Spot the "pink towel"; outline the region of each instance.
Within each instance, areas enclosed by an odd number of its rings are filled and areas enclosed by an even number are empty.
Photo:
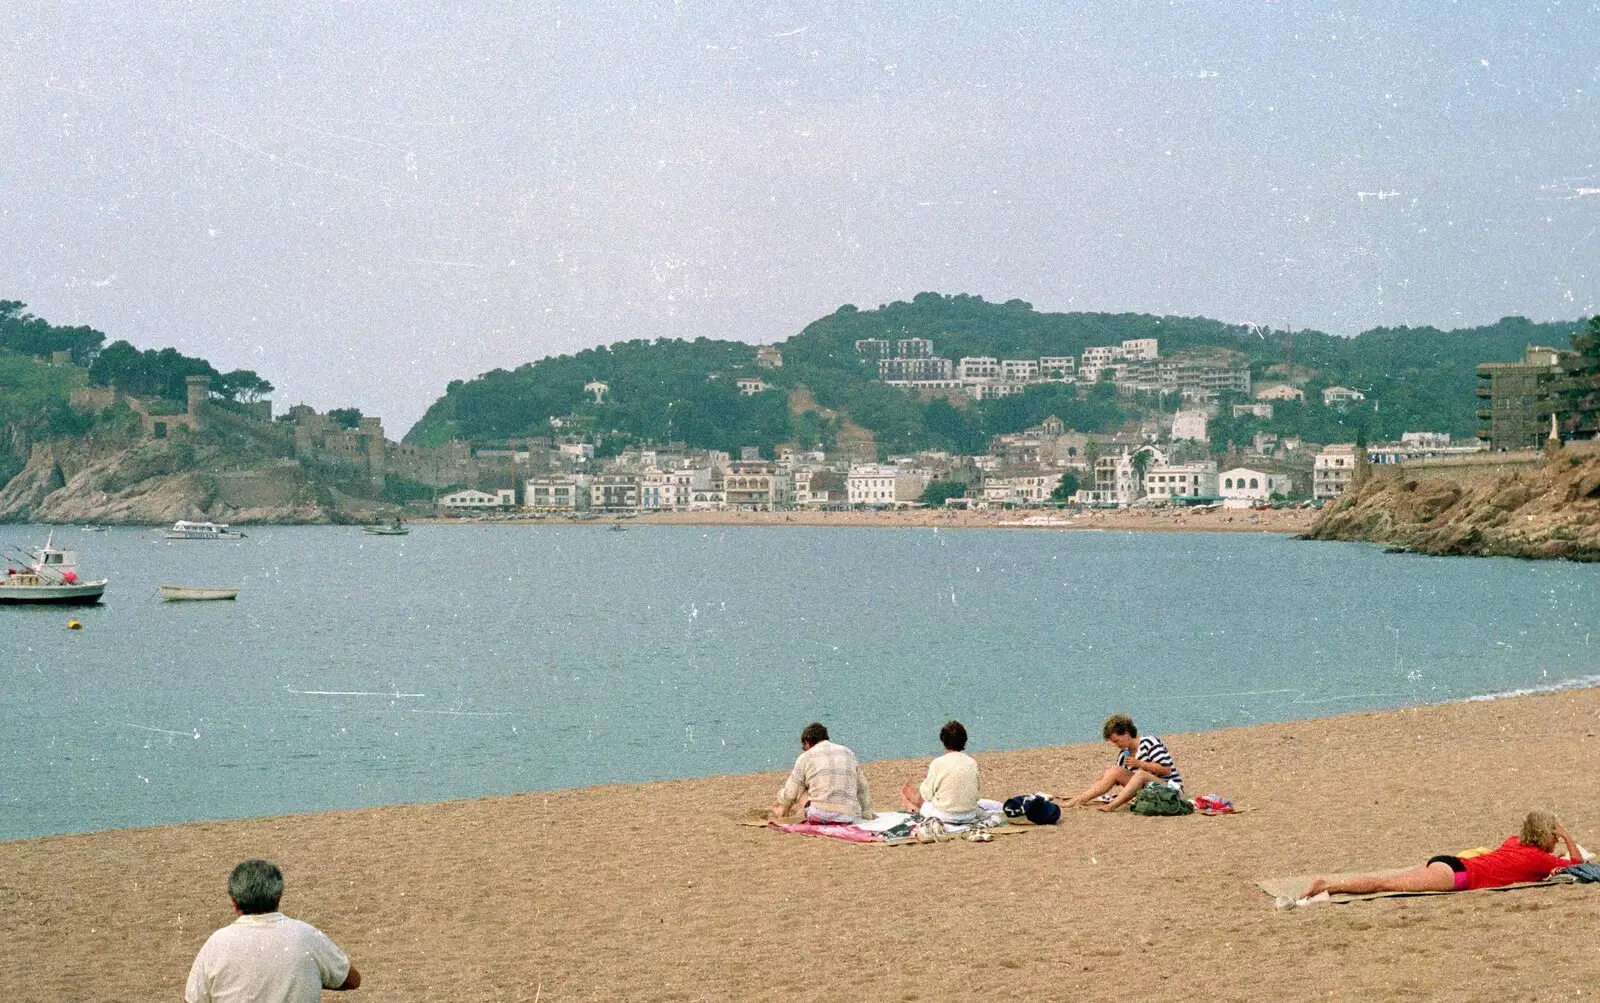
[[[808,835],[822,836],[860,843],[879,842],[883,841],[882,835],[862,829],[853,825],[831,824],[822,824],[811,822],[803,822],[789,825],[775,825],[774,827],[784,832]]]

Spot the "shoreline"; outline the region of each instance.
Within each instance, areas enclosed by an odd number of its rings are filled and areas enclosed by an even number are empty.
[[[867,848],[737,826],[761,811],[783,775],[773,772],[54,837],[0,844],[1,981],[15,1000],[177,998],[194,953],[212,930],[233,920],[222,890],[228,868],[247,856],[268,856],[286,869],[285,912],[324,928],[364,971],[364,993],[381,1000],[478,999],[704,999],[793,997],[816,989],[815,974],[794,965],[796,937],[822,952],[855,993],[875,999],[936,1000],[1050,985],[1045,998],[1254,999],[1266,983],[1276,998],[1480,999],[1567,997],[1594,989],[1588,942],[1599,929],[1597,889],[1578,885],[1280,910],[1252,884],[1261,877],[1415,864],[1432,854],[1499,842],[1531,807],[1555,809],[1582,843],[1600,844],[1600,814],[1584,769],[1551,770],[1550,762],[1587,763],[1600,743],[1600,688],[1165,735],[1194,795],[1215,790],[1251,810],[1237,816],[1165,819],[1069,810],[1060,824],[991,843]],[[978,754],[986,796],[1076,789],[1111,759],[1106,743]],[[922,758],[865,765],[880,807],[927,762]]]
[[[569,526],[650,525],[673,526],[991,529],[1110,531],[1281,533],[1298,534],[1308,531],[1319,512],[1314,509],[1136,509],[1068,511],[1032,509],[992,510],[903,509],[850,511],[793,510],[789,511],[656,511],[633,514],[595,514],[588,518],[559,514],[541,515],[521,514],[483,518],[467,516],[420,516],[405,518],[406,525],[455,526],[507,525],[512,526]],[[318,521],[239,521],[227,523],[234,527],[273,527],[310,526],[356,528],[369,523]],[[94,523],[105,528],[166,530],[170,523]],[[10,525],[79,529],[80,523],[19,522]]]
[[[568,787],[535,788],[508,794],[470,794],[433,801],[401,801],[372,805],[327,808],[285,814],[198,819],[101,829],[79,830],[0,840],[0,849],[13,844],[197,826],[270,822],[281,819],[310,818],[342,813],[425,807],[502,798],[582,794],[588,792],[634,789],[658,785],[742,779],[780,775],[770,769],[661,778],[612,781]],[[1249,724],[1170,733],[1190,739],[1242,730],[1334,721],[1348,717],[1395,714],[1462,704],[1486,704],[1593,690],[1600,694],[1600,672],[1542,686],[1455,697],[1437,701],[1331,715],[1265,720]],[[973,755],[998,756],[1041,754],[1064,748],[1076,748],[1077,744],[1065,746],[1043,745],[975,750]],[[917,762],[914,758],[894,757],[863,762],[864,767]]]
[[[480,520],[455,517],[418,518],[407,522],[417,525],[554,525],[558,526],[635,525],[750,527],[936,528],[941,529],[1018,529],[1025,530],[1283,533],[1296,534],[1309,530],[1319,511],[1312,509],[1236,510],[1150,509],[1086,510],[1082,512],[1018,509],[995,511],[903,509],[867,511],[754,511],[654,512],[623,516],[600,514],[587,519],[562,515],[518,516]]]

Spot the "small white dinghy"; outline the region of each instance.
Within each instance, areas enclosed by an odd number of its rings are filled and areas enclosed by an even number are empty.
[[[239,587],[226,587],[210,588],[169,585],[158,585],[158,592],[161,598],[167,601],[211,601],[236,599],[239,591]]]

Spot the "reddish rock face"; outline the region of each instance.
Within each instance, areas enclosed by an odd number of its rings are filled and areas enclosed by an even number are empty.
[[[1383,541],[1397,549],[1440,555],[1510,556],[1529,558],[1600,561],[1600,451],[1584,442],[1548,453],[1540,463],[1524,461],[1520,467],[1484,476],[1483,467],[1422,466],[1372,478],[1323,511],[1306,535],[1306,539]]]

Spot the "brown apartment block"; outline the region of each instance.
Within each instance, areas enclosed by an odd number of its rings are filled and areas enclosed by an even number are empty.
[[[1481,423],[1478,434],[1494,450],[1538,449],[1549,434],[1551,415],[1559,406],[1552,396],[1562,378],[1561,351],[1546,346],[1526,346],[1524,361],[1505,363],[1483,363],[1476,368],[1479,381],[1476,393],[1485,403],[1476,411]]]

